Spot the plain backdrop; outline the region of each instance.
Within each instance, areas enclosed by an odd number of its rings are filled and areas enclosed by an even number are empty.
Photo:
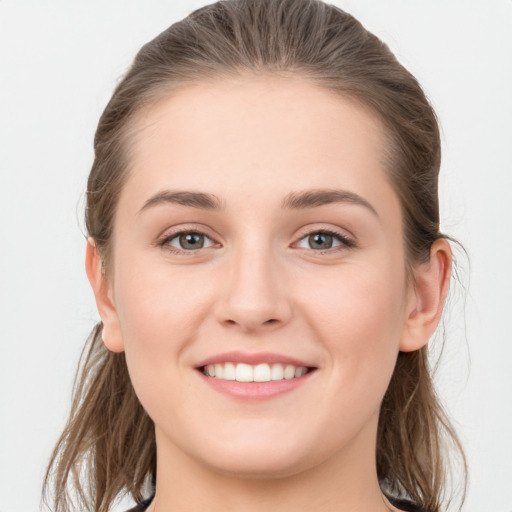
[[[100,0],[76,1],[2,0],[0,8],[0,512],[29,512],[38,510],[41,481],[49,454],[62,428],[70,402],[71,384],[80,351],[97,315],[84,271],[83,192],[93,156],[92,142],[96,123],[115,85],[140,46],[205,2],[188,0]],[[467,449],[471,482],[464,512],[512,512],[512,0],[340,0],[333,2],[356,16],[391,47],[403,64],[419,78],[440,117],[443,141],[443,158],[440,196],[443,230],[462,241],[470,255],[470,263],[460,254],[459,265],[463,284],[470,287],[465,296],[462,287],[455,288],[446,325],[446,345],[436,379],[441,396]]]

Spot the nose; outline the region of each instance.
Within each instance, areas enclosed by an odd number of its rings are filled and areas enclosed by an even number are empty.
[[[216,304],[216,316],[218,321],[227,327],[238,329],[242,332],[253,333],[260,331],[274,330],[287,323],[292,315],[292,311],[287,283],[285,274],[272,257],[270,250],[252,249],[248,248],[233,255],[225,263],[228,271],[222,273],[219,298]]]

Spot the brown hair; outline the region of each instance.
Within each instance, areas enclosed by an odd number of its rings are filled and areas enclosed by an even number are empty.
[[[417,81],[396,59],[385,44],[367,30],[353,17],[336,7],[317,0],[226,0],[198,9],[142,47],[102,114],[95,136],[95,157],[87,187],[86,225],[89,235],[94,238],[109,274],[113,221],[120,192],[128,173],[129,154],[127,141],[136,115],[177,87],[204,80],[253,73],[270,73],[299,77],[346,97],[353,98],[371,108],[383,122],[388,140],[388,172],[402,206],[404,221],[404,243],[409,267],[428,260],[432,243],[443,236],[440,232],[437,188],[440,163],[440,139],[436,116]],[[138,503],[142,500],[147,484],[156,478],[156,450],[153,424],[137,399],[128,375],[124,354],[111,353],[102,345],[100,322],[94,329],[83,352],[73,391],[74,396],[69,420],[53,452],[44,483],[46,499],[52,479],[55,493],[52,507],[56,512],[69,511],[73,490],[82,510],[106,512],[120,492],[130,493]],[[451,439],[465,462],[460,444],[435,395],[426,349],[400,354],[381,408],[376,452],[378,475],[383,492],[390,497],[407,498],[433,512],[439,512],[446,481],[443,438]]]

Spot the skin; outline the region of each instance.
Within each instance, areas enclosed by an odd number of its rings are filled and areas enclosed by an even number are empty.
[[[447,241],[439,240],[432,247],[430,263],[415,267],[415,288],[406,277],[400,202],[388,181],[383,159],[384,139],[380,121],[364,107],[299,79],[262,76],[206,82],[175,91],[138,117],[129,176],[121,192],[115,219],[113,250],[109,276],[102,275],[100,259],[92,239],[88,241],[86,267],[104,326],[104,343],[110,351],[125,351],[130,375],[138,397],[155,424],[158,463],[156,496],[151,511],[258,511],[265,510],[374,511],[396,510],[380,495],[374,458],[379,408],[399,351],[417,350],[426,344],[436,327],[448,287],[451,253]],[[195,367],[201,359],[232,350],[250,353],[268,351],[295,357],[317,368],[306,382],[291,392],[263,401],[238,400],[209,388]],[[347,201],[298,210],[283,209],[281,203],[290,192],[338,188],[361,196],[373,209]],[[213,211],[162,202],[142,209],[147,200],[165,188],[216,194],[225,208]],[[163,246],[158,242],[182,229],[206,234],[204,248],[173,253],[180,243],[176,237]],[[308,235],[330,229],[351,240],[352,248],[334,238],[334,247],[323,251],[311,246]]]

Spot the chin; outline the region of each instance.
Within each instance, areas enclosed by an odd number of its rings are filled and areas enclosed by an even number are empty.
[[[221,465],[217,464],[210,464],[210,468],[215,472],[222,475],[240,479],[253,480],[265,480],[285,478],[290,477],[304,470],[306,466],[296,459],[291,460],[289,457],[276,458],[268,459],[260,456],[256,458],[248,456],[239,457],[236,459],[223,460]]]
[[[314,451],[305,450],[304,444],[297,441],[293,442],[288,435],[287,443],[282,440],[271,442],[267,438],[265,443],[255,443],[253,439],[230,443],[221,447],[217,443],[212,450],[205,450],[201,453],[204,463],[217,473],[247,479],[272,479],[289,477],[306,469],[315,464],[311,455]],[[297,449],[302,445],[302,450]]]

